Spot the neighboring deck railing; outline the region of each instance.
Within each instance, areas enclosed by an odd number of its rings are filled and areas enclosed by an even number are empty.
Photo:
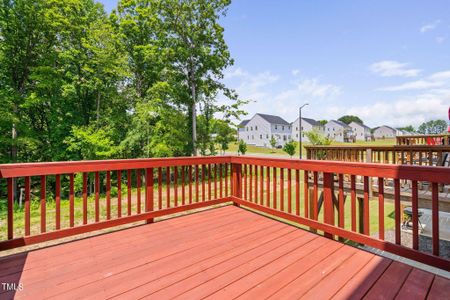
[[[354,162],[367,162],[391,164],[428,165],[429,166],[442,166],[445,162],[447,153],[450,153],[450,146],[430,146],[426,145],[406,146],[398,146],[395,145],[391,146],[305,146],[307,153],[307,158],[315,160],[328,160]]]
[[[280,159],[264,157],[214,157],[159,159],[0,165],[0,178],[6,178],[8,189],[7,239],[0,242],[0,249],[6,249],[138,221],[152,222],[153,218],[207,206],[229,202],[296,223],[323,233],[326,237],[345,239],[426,263],[450,271],[450,260],[443,256],[440,243],[439,204],[439,185],[450,185],[450,168],[437,167],[305,160]],[[432,193],[432,203],[431,207],[432,225],[430,241],[432,246],[431,253],[421,247],[419,221],[418,186],[425,183],[429,185]],[[404,182],[409,182],[413,188],[409,202],[412,207],[412,246],[405,245],[401,230],[402,216],[400,188]],[[13,180],[25,183],[24,235],[14,236]],[[55,226],[49,231],[46,210],[46,180],[55,177]],[[30,190],[40,190],[40,230],[30,232]],[[81,214],[74,207],[75,190],[74,174],[84,174],[93,173],[94,188],[92,198],[87,195],[89,175],[82,175]],[[69,203],[69,213],[63,216],[70,221],[63,227],[61,222],[62,183],[68,184],[68,189],[63,192]],[[126,201],[121,201],[121,174],[126,173],[127,192]],[[116,207],[111,211],[111,188],[113,184],[118,190]],[[387,188],[392,188],[394,195],[393,205],[386,202],[384,195]],[[369,187],[370,182],[377,182],[377,197],[372,199]],[[137,209],[141,187],[145,190],[142,210]],[[356,190],[356,181],[362,179],[363,191]],[[93,217],[89,218],[88,207],[94,207]],[[127,211],[121,212],[122,202],[127,204]],[[141,180],[139,175],[145,175],[145,179]],[[81,216],[81,220],[76,220],[76,215]],[[393,233],[389,238],[386,233]]]
[[[450,134],[432,134],[430,135],[411,135],[397,136],[396,139],[396,144],[399,145],[427,145],[431,146],[442,145],[450,145]]]

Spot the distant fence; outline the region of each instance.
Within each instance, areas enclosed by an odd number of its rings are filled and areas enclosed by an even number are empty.
[[[421,145],[411,146],[404,146],[394,145],[392,146],[305,146],[307,153],[307,158],[315,160],[330,160],[337,161],[360,162],[395,164],[424,165],[427,166],[445,166],[448,159],[448,153],[450,153],[450,145],[438,146]]]
[[[433,135],[413,135],[397,136],[396,139],[396,144],[399,145],[427,145],[431,146],[442,145],[450,145],[450,134],[435,134]]]

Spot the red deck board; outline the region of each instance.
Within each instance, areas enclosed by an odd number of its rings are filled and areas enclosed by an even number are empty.
[[[0,282],[22,282],[24,289],[15,293],[0,293],[0,299],[111,299],[134,299],[138,298],[165,299],[176,297],[186,299],[212,298],[219,299],[242,298],[255,300],[270,297],[274,299],[308,298],[326,299],[395,298],[404,299],[413,298],[447,299],[450,292],[450,280],[372,254],[233,206],[229,206],[96,236],[7,257],[0,258]]]

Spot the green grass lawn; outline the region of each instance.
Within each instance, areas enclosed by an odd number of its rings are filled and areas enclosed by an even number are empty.
[[[363,141],[358,141],[354,143],[333,142],[332,145],[353,146],[357,145],[364,146],[386,146],[395,145],[396,142],[395,139],[386,139],[384,140],[378,140],[365,142]],[[284,156],[289,157],[282,149],[271,149],[262,147],[258,147],[253,145],[247,145],[247,153],[250,154],[274,155],[280,155]],[[237,143],[231,143],[227,152],[233,153],[237,153],[238,149]],[[306,149],[302,146],[302,156],[306,158]],[[298,146],[297,148],[294,157],[298,157]],[[310,145],[307,143],[303,143],[303,145]]]

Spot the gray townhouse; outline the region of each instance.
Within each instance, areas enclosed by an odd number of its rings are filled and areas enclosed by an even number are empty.
[[[376,139],[395,138],[397,134],[397,129],[391,127],[386,125],[385,125],[378,127],[374,128],[373,133],[375,139]]]
[[[355,122],[352,122],[348,125],[351,127],[352,131],[352,137],[357,141],[367,141],[371,140],[372,135],[371,133],[371,129],[367,126],[366,125]]]
[[[260,147],[270,147],[270,141],[272,136],[275,138],[277,146],[284,146],[285,143],[291,140],[291,124],[282,118],[278,116],[256,113],[251,119],[242,121],[239,125],[238,134],[238,138],[250,145],[254,145]]]
[[[352,128],[348,125],[340,121],[335,120],[331,120],[325,124],[325,130],[324,135],[336,141],[341,142],[345,142],[349,141],[352,135]]]
[[[302,141],[303,141],[307,143],[310,141],[305,133],[310,131],[315,130],[321,133],[322,135],[324,132],[324,126],[319,122],[313,119],[307,118],[302,118],[301,127],[302,137]],[[292,138],[295,142],[299,140],[299,118],[298,118],[293,122],[291,123],[292,129]]]

